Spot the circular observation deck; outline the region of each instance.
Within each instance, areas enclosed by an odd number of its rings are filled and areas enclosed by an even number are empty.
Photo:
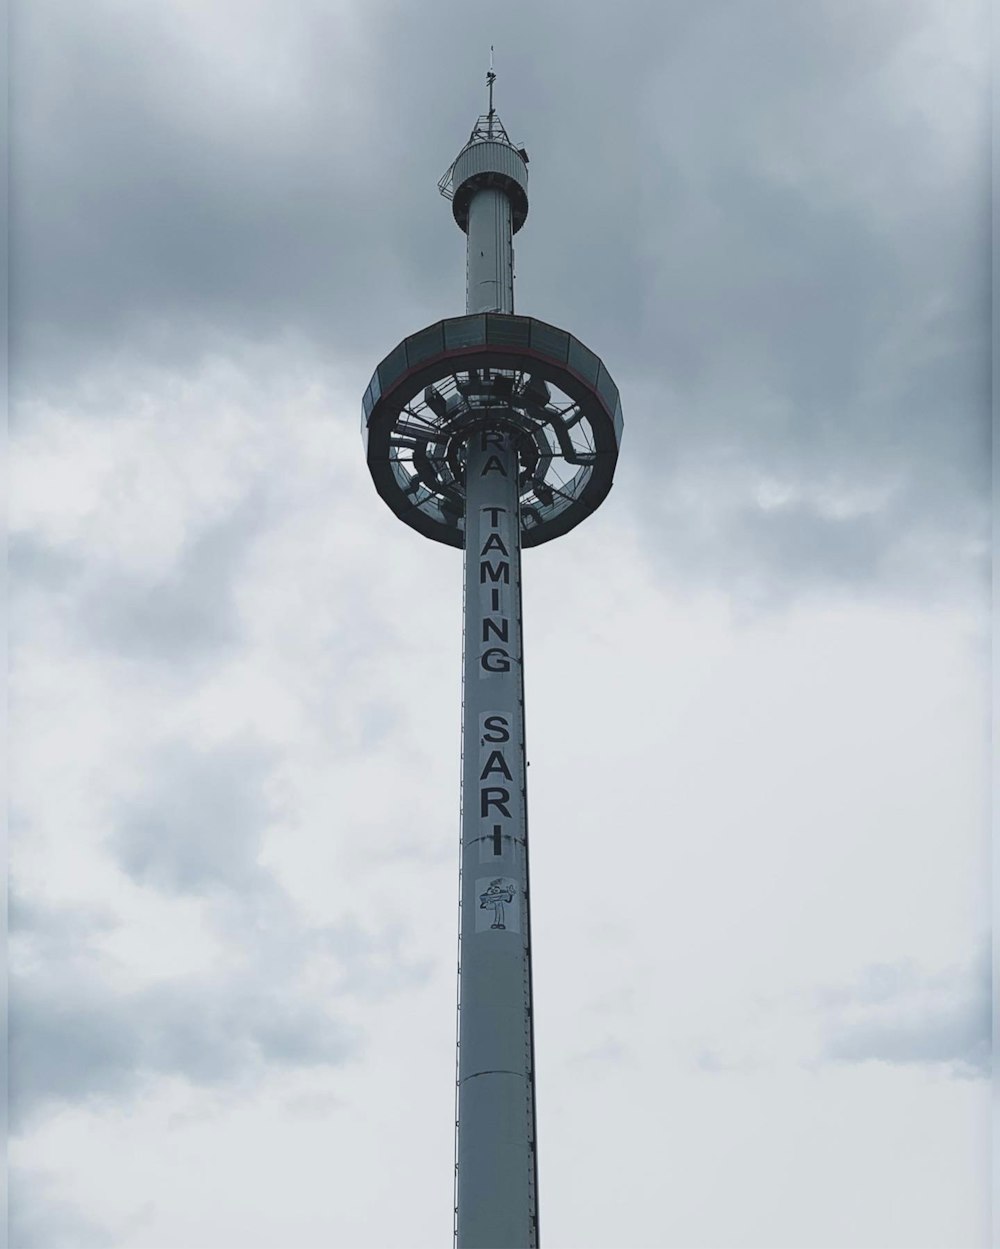
[[[533,318],[494,313],[482,313],[443,320],[406,338],[379,365],[364,396],[362,426],[368,465],[378,492],[398,517],[427,537],[461,548],[464,544],[465,482],[465,445],[471,434],[485,429],[512,433],[518,447],[522,544],[527,547],[539,545],[571,530],[600,505],[611,488],[623,427],[618,389],[600,359],[570,334]]]

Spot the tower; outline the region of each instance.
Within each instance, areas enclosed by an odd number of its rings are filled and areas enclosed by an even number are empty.
[[[466,315],[442,320],[407,337],[381,361],[364,395],[362,425],[369,468],[378,492],[399,518],[425,536],[464,550],[463,704],[455,1231],[458,1249],[524,1249],[539,1244],[521,596],[521,550],[566,534],[597,508],[610,490],[623,429],[618,389],[600,359],[570,333],[514,311],[513,237],[528,216],[527,152],[511,142],[493,107],[493,66],[487,76],[489,108],[438,185],[467,240]]]

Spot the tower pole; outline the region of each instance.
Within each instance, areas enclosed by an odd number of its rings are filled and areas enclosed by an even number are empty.
[[[458,1119],[456,1130],[456,1238],[458,1249],[526,1249],[537,1244],[537,1185],[524,727],[519,461],[506,410],[497,408],[491,423],[489,409],[466,445],[465,496],[462,858],[459,960]],[[510,199],[502,189],[484,186],[472,195],[467,212],[467,313],[513,312],[512,216]],[[493,65],[488,77],[492,126]]]
[[[514,313],[513,273],[512,212],[509,197],[502,189],[487,187],[477,191],[472,197],[468,208],[466,313],[493,312]]]
[[[518,456],[509,433],[484,430],[473,435],[467,444],[464,655],[462,855],[459,1003],[457,1166],[457,1244],[460,1249],[526,1249],[537,1244],[537,1191],[522,652]]]
[[[624,424],[618,389],[601,359],[574,336],[556,326],[514,313],[513,237],[528,217],[528,152],[512,143],[494,107],[491,55],[487,114],[480,115],[468,140],[438,184],[467,240],[466,314],[437,322],[406,337],[378,364],[362,400],[362,428],[367,461],[377,491],[399,519],[423,536],[464,550],[464,578],[461,862],[455,1176],[455,1234],[457,1249],[535,1249],[538,1244],[538,1200],[521,599],[521,548],[540,545],[573,530],[601,504],[611,488]]]

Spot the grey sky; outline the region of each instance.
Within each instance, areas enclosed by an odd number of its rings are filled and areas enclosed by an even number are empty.
[[[360,397],[375,366],[405,333],[462,309],[463,241],[435,187],[482,107],[482,71],[495,43],[500,116],[530,154],[530,218],[516,239],[517,309],[566,326],[602,356],[621,387],[627,424],[615,490],[588,525],[525,559],[543,1215],[552,1245],[922,1246],[984,1245],[987,1030],[984,656],[989,512],[988,7],[977,0],[722,0],[597,6],[424,4],[237,0],[31,0],[11,14],[12,138],[12,1049],[14,1220],[19,1249],[97,1244],[127,1248],[440,1243],[450,1229],[461,560],[400,527],[370,488],[358,434]]]
[[[715,509],[714,532],[684,524],[665,558],[711,579],[731,579],[730,549],[765,585],[816,579],[945,586],[955,575],[981,575],[986,518],[988,152],[985,61],[975,45],[976,5],[951,6],[949,71],[932,65],[941,14],[936,4],[760,3],[631,6],[625,10],[516,9],[511,30],[532,28],[532,39],[501,44],[500,92],[535,157],[531,212],[553,226],[518,238],[520,303],[591,340],[656,417],[629,425],[634,454],[622,467],[630,495],[660,523],[679,524],[661,487],[715,456],[739,463],[739,480]],[[130,9],[52,4],[23,7],[14,20],[15,382],[53,385],[112,355],[188,365],[223,340],[288,335],[353,362],[361,388],[374,356],[415,325],[452,312],[462,255],[441,224],[432,181],[468,125],[476,76],[454,73],[480,26],[488,44],[489,12],[379,5],[362,21],[339,6],[300,4],[281,17],[267,4],[243,11],[249,56],[237,66],[216,43],[226,23],[224,5],[181,20],[170,6]],[[770,482],[778,499],[762,523],[754,492]]]

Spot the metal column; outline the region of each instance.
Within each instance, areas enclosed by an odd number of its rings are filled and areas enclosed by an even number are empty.
[[[460,941],[456,1224],[458,1249],[529,1249],[537,1244],[537,1193],[523,692],[518,457],[507,433],[474,433],[467,448],[466,493],[461,924]]]
[[[513,313],[513,258],[511,205],[507,195],[498,189],[483,189],[474,194],[469,207],[467,234],[467,288],[466,309],[468,313],[487,311]]]

